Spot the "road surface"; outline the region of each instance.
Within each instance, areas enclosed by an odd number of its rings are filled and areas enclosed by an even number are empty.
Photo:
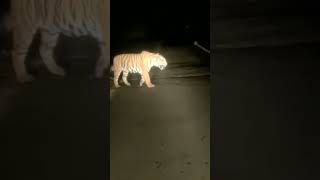
[[[237,49],[219,49],[214,52],[214,78],[213,82],[214,90],[213,103],[214,107],[213,118],[213,141],[214,177],[218,179],[278,180],[289,179],[319,179],[318,171],[319,167],[316,163],[319,159],[319,136],[317,122],[319,118],[318,108],[319,96],[319,44],[304,45],[277,47],[264,47]]]

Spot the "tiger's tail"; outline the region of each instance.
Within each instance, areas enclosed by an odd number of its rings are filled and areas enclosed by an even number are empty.
[[[9,32],[13,29],[13,25],[11,19],[11,17],[9,13],[7,13],[1,17],[0,24],[0,33],[5,33]]]
[[[114,71],[114,67],[113,64],[110,68],[110,74],[111,72],[110,79],[111,80],[113,80],[113,73],[112,72]]]

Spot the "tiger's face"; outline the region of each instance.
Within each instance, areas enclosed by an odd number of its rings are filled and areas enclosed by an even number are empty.
[[[165,69],[167,65],[167,61],[166,60],[162,55],[158,54],[156,54],[154,59],[155,63],[155,66],[159,68],[161,70]]]

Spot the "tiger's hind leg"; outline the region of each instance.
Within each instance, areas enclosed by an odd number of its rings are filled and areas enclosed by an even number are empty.
[[[95,73],[96,78],[101,78],[103,76],[104,72],[110,63],[109,62],[109,58],[106,57],[108,57],[106,52],[103,50],[102,51],[102,53],[98,60],[96,64]],[[105,49],[103,48],[101,49]]]
[[[99,25],[99,27],[90,28],[91,34],[94,37],[98,40],[100,44],[100,48],[101,56],[98,60],[96,64],[95,72],[96,78],[100,78],[103,77],[105,70],[109,68],[110,64],[110,5],[110,1],[102,0],[100,6],[101,4],[103,8],[98,7],[99,11],[97,12],[98,16],[94,18]]]
[[[131,85],[128,81],[127,79],[129,72],[127,71],[123,71],[122,78],[123,82],[128,86],[132,86]]]
[[[100,78],[103,77],[105,70],[109,67],[110,63],[110,44],[109,39],[110,34],[108,32],[110,28],[108,28],[102,33],[97,32],[92,34],[100,43],[100,52],[101,54],[96,64],[95,70],[95,74],[96,78]]]
[[[29,47],[31,44],[33,40],[33,38],[36,32],[36,28],[26,28],[16,27],[13,31],[13,49],[11,53],[12,53],[12,60],[13,66],[16,76],[18,82],[23,83],[28,82],[34,80],[34,78],[28,71],[27,73],[26,65],[25,63]]]
[[[114,84],[116,88],[119,88],[120,86],[118,82],[118,80],[122,71],[118,69],[115,67],[114,70],[114,77],[113,81],[114,79]]]
[[[57,64],[53,55],[55,45],[56,46],[59,36],[59,34],[58,33],[54,34],[49,33],[51,32],[46,31],[42,31],[41,34],[41,40],[40,53],[41,57],[44,62],[44,63],[50,72],[56,75],[63,76],[65,76],[65,72],[63,68]]]
[[[143,85],[145,81],[143,75],[141,73],[141,77],[139,85],[142,86]]]

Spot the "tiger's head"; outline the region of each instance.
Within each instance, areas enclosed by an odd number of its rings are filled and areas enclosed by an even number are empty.
[[[154,53],[147,51],[145,51],[145,50],[141,52],[141,55],[144,57],[142,58],[148,61],[146,61],[149,67],[149,68],[156,67],[157,67],[161,70],[165,69],[167,65],[167,61],[166,60],[163,56],[158,53]]]
[[[153,64],[154,66],[159,68],[161,70],[165,69],[167,65],[167,61],[166,60],[163,56],[158,53],[155,53],[154,56],[153,60]]]

